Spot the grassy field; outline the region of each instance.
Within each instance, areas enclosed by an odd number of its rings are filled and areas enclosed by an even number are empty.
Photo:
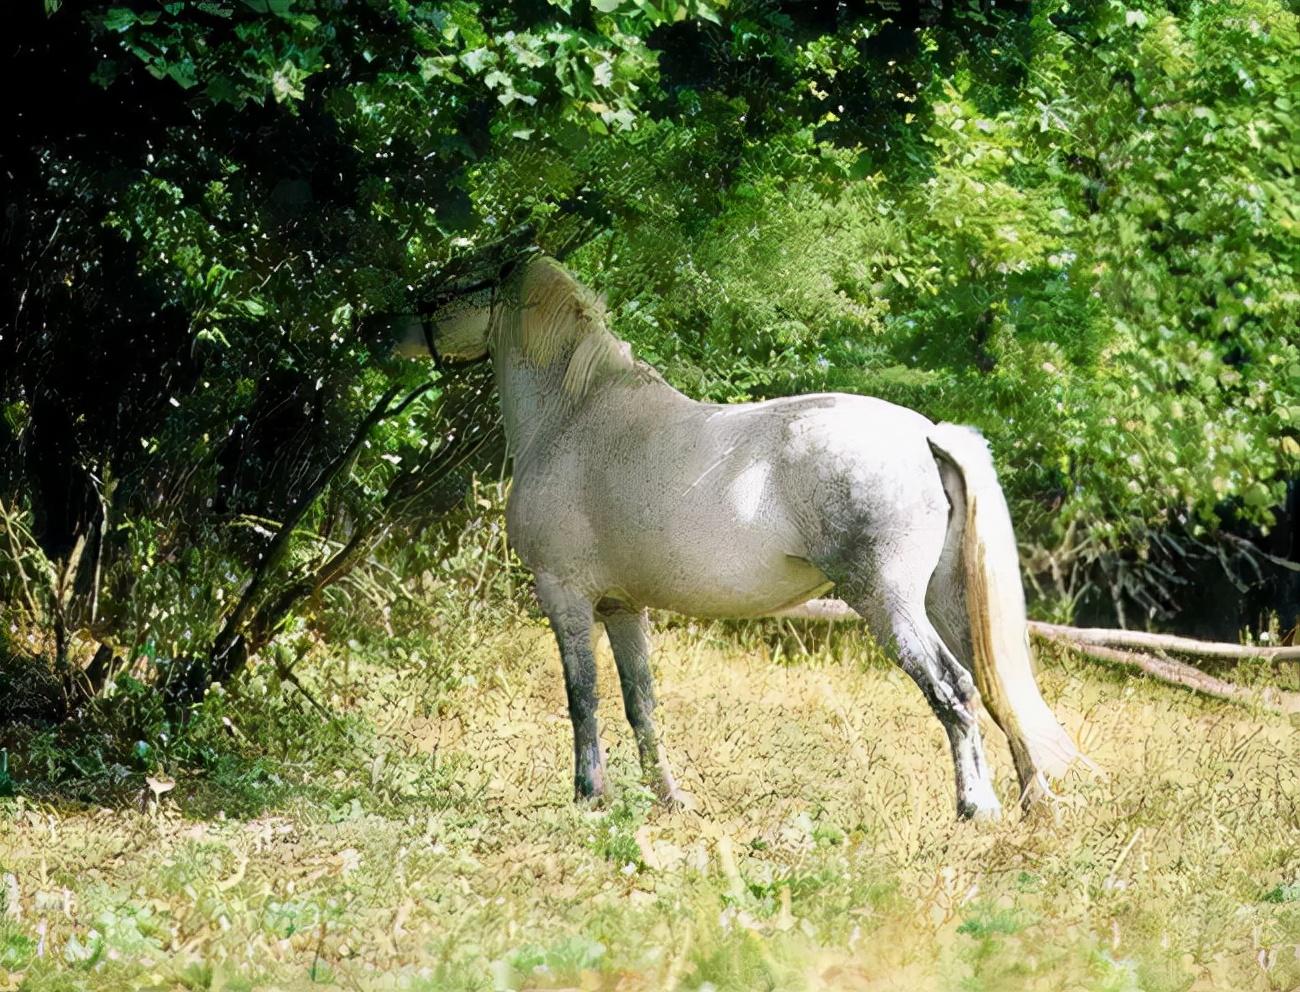
[[[1068,782],[1050,813],[979,826],[954,822],[950,763],[941,731],[913,686],[852,631],[782,636],[769,627],[677,627],[658,637],[661,723],[681,782],[696,798],[695,810],[667,813],[636,785],[634,749],[620,710],[612,663],[602,643],[603,715],[615,797],[595,811],[570,804],[571,747],[558,660],[548,629],[521,616],[495,637],[466,649],[451,683],[438,681],[409,644],[308,657],[297,672],[328,717],[266,671],[249,681],[203,772],[174,772],[175,787],[157,799],[123,768],[121,787],[89,801],[74,788],[24,788],[0,807],[0,989],[267,989],[900,990],[1293,990],[1300,986],[1300,745],[1287,722],[1057,657],[1042,658],[1044,693],[1107,777]],[[1013,777],[1003,741],[988,734],[1004,802],[1013,807]]]

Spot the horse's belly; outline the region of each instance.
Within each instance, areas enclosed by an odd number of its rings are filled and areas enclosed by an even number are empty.
[[[675,542],[641,546],[613,579],[611,595],[638,607],[646,606],[699,617],[741,617],[766,615],[810,599],[828,590],[832,584],[820,570],[805,560],[767,548],[748,547],[734,535],[709,554],[705,550],[712,542],[700,542],[692,546]]]

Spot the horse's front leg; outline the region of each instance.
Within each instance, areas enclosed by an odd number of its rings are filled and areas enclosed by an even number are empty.
[[[638,748],[643,778],[652,786],[661,800],[671,805],[683,805],[687,798],[676,786],[652,717],[656,702],[650,663],[649,621],[645,611],[634,612],[616,605],[608,610],[602,609],[599,619],[604,623],[619,674],[626,716],[633,730]]]
[[[538,574],[536,584],[538,599],[551,624],[559,645],[564,673],[569,713],[574,733],[574,785],[575,801],[597,799],[605,794],[605,759],[598,735],[596,666],[592,645],[593,607],[587,598],[565,587],[550,576]]]

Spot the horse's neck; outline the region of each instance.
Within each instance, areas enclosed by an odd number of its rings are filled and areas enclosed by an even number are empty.
[[[562,414],[562,388],[564,369],[563,364],[541,369],[527,367],[514,353],[494,358],[494,369],[507,441],[516,459],[524,452],[528,451],[553,428],[553,424]]]
[[[618,432],[620,419],[640,413],[655,415],[669,407],[695,403],[652,372],[612,378],[595,385],[590,393],[576,404],[564,391],[566,360],[541,369],[525,364],[514,353],[494,357],[494,365],[506,436],[517,465],[532,454],[548,451],[553,441],[566,427],[581,405],[589,403],[600,404],[601,415],[596,421],[602,426]]]

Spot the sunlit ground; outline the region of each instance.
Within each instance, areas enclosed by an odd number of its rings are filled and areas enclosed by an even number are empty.
[[[914,686],[854,637],[821,638],[808,656],[768,650],[775,638],[714,628],[675,630],[659,637],[660,721],[683,786],[696,797],[697,809],[672,814],[652,805],[635,783],[635,760],[607,651],[602,645],[603,713],[615,798],[600,810],[571,805],[571,746],[557,655],[547,629],[523,621],[476,652],[472,677],[439,703],[411,659],[317,659],[302,680],[340,720],[277,738],[262,725],[233,728],[232,748],[267,751],[259,773],[220,782],[184,775],[161,802],[86,809],[53,795],[0,805],[0,903],[0,988],[469,989],[1202,990],[1292,990],[1300,985],[1300,750],[1288,722],[1145,682],[1123,680],[1084,661],[1044,658],[1044,694],[1108,776],[1067,782],[1051,814],[1025,819],[1014,811],[996,826],[955,823],[951,770],[942,733]],[[987,735],[1005,803],[1014,807],[1009,756],[995,730]]]

